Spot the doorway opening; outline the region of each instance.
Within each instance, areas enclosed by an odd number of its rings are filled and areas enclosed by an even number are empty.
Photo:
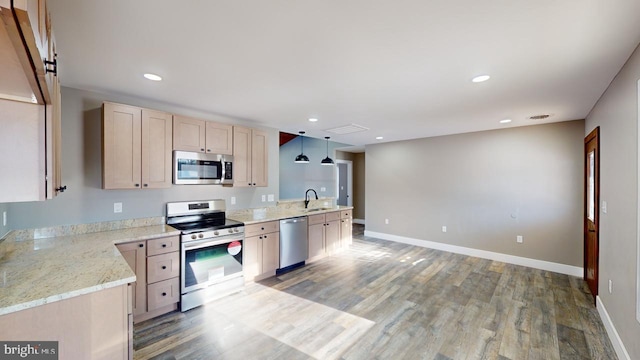
[[[584,277],[593,296],[595,303],[598,292],[599,268],[599,187],[600,150],[599,135],[599,127],[596,127],[584,140],[585,165],[584,188],[585,193],[584,214]]]
[[[353,162],[350,160],[342,160],[338,159],[336,162],[336,189],[337,205],[348,206],[353,206]]]

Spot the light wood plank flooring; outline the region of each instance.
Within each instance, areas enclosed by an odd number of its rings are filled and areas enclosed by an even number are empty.
[[[474,359],[617,359],[585,283],[579,278],[514,265],[364,237],[362,225],[354,228],[354,243],[349,250],[278,277],[249,285],[241,292],[184,313],[176,312],[135,325],[134,336],[135,359]]]

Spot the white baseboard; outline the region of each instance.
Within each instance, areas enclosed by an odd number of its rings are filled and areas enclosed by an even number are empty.
[[[365,230],[364,235],[370,237],[393,241],[417,246],[439,250],[503,262],[518,265],[549,271],[565,274],[578,277],[583,277],[583,268],[569,265],[528,258],[505,254],[482,250],[465,247],[430,241],[383,233]]]
[[[351,221],[353,221],[353,223],[364,225],[365,225],[365,220],[363,219],[355,219],[355,218]]]
[[[610,340],[619,359],[624,360],[624,359],[629,360],[631,359],[616,329],[612,322],[606,309],[599,296],[596,296],[596,306],[601,319],[604,325]]]

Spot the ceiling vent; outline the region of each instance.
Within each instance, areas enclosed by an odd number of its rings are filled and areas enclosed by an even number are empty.
[[[549,118],[552,115],[548,114],[542,114],[538,115],[531,116],[527,119],[534,120],[541,120]]]
[[[341,135],[354,133],[368,130],[370,129],[356,124],[350,124],[348,125],[342,126],[325,130],[325,131],[336,134]]]

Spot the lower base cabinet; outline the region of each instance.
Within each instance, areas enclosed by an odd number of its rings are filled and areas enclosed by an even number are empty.
[[[245,235],[243,255],[243,270],[245,281],[254,281],[263,279],[274,275],[279,266],[279,221],[271,221],[267,222],[251,224],[245,226]]]
[[[308,262],[312,262],[320,259],[328,255],[334,254],[348,247],[352,242],[352,215],[351,210],[344,210],[342,211],[336,211],[312,215],[308,216],[308,231],[309,247]]]
[[[5,341],[58,341],[58,359],[95,359],[99,360],[132,359],[132,325],[129,319],[129,304],[128,286],[127,284],[34,307],[0,316],[0,340]]]
[[[178,303],[180,299],[180,292],[179,273],[180,269],[179,236],[172,236],[142,241],[120,244],[116,246],[136,275],[137,281],[131,285],[132,289],[133,322],[137,323],[178,309]]]

